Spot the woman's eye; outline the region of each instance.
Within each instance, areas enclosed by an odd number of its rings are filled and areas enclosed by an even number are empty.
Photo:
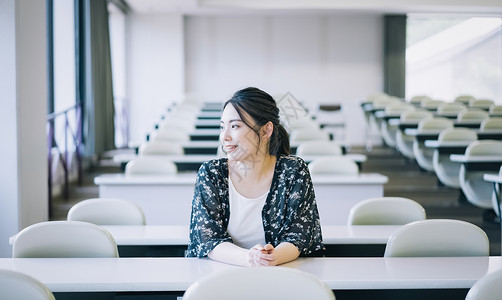
[[[233,126],[231,128],[235,129],[239,128],[239,125],[232,125]]]

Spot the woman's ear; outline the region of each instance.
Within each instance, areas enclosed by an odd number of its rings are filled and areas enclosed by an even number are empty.
[[[262,127],[262,137],[267,140],[270,138],[273,132],[274,127],[272,122],[270,121],[263,126]]]

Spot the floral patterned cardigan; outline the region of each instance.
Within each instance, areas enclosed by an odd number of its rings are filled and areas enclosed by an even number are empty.
[[[276,162],[272,184],[262,212],[262,217],[266,243],[270,243],[275,247],[282,242],[289,242],[296,246],[302,256],[324,249],[320,223],[312,182],[307,165],[301,158],[293,156],[279,156]],[[228,162],[226,158],[212,160],[202,164],[197,176],[192,206],[190,229],[190,240],[186,254],[187,257],[204,257],[221,242],[233,242],[227,231],[227,227],[230,215],[228,185]]]

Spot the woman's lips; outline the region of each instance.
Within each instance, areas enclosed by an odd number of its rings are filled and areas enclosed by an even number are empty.
[[[225,149],[227,153],[229,153],[235,151],[235,149],[239,146],[233,145],[225,145]]]

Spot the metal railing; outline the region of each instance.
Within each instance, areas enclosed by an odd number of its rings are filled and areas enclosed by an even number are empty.
[[[53,171],[53,160],[56,159],[60,162],[63,170],[63,197],[66,201],[69,197],[70,172],[74,166],[74,160],[70,157],[75,154],[77,173],[77,179],[79,186],[82,182],[82,158],[81,153],[82,149],[81,112],[81,104],[79,103],[63,111],[47,115],[47,134],[48,156],[48,183],[49,217],[52,217],[53,193],[53,180],[54,176]],[[56,158],[53,155],[53,149],[57,150]]]

